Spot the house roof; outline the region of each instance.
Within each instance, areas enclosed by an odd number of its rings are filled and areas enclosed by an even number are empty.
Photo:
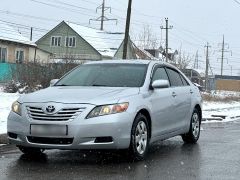
[[[14,42],[27,45],[36,46],[36,44],[28,39],[28,38],[25,37],[12,27],[8,25],[3,22],[0,22],[0,40],[2,40]]]
[[[113,57],[117,50],[120,46],[124,38],[124,33],[114,32],[110,32],[98,30],[93,28],[87,27],[80,25],[68,22],[67,24],[78,34],[83,38],[92,46],[102,55],[104,56]]]

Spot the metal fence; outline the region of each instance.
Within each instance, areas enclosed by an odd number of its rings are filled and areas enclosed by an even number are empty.
[[[16,68],[16,64],[6,63],[0,63],[0,83],[5,83],[11,80],[12,79],[12,75],[15,68]]]

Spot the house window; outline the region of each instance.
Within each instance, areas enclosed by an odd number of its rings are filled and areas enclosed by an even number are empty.
[[[65,43],[66,41],[66,47],[76,47],[76,37],[74,36],[69,36],[67,37],[66,37],[65,41],[66,39]]]
[[[61,46],[61,37],[59,36],[52,36],[51,39],[51,46]]]
[[[22,63],[24,60],[24,50],[17,50],[16,53],[16,63]]]
[[[0,48],[0,61],[1,63],[5,63],[7,59],[7,48],[1,47]]]

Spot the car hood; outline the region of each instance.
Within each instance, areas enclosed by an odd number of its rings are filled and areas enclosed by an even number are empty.
[[[105,104],[117,103],[121,98],[126,98],[126,97],[135,95],[139,93],[139,88],[127,88],[97,87],[50,87],[45,89],[32,93],[21,96],[18,101],[21,103],[43,103],[48,102],[69,103],[77,103],[92,104],[96,105]]]

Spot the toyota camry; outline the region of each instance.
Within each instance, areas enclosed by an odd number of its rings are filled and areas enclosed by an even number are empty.
[[[10,143],[15,144],[22,152],[27,154],[34,153],[40,153],[47,149],[65,149],[69,150],[86,149],[127,149],[131,156],[138,160],[144,159],[151,143],[180,135],[185,143],[196,143],[200,135],[200,128],[202,116],[201,103],[202,99],[198,89],[184,74],[175,67],[167,63],[159,61],[137,60],[110,60],[104,61],[90,62],[79,66],[68,73],[59,80],[52,80],[50,87],[39,91],[21,96],[12,106],[12,110],[9,115],[7,124],[8,136]]]

